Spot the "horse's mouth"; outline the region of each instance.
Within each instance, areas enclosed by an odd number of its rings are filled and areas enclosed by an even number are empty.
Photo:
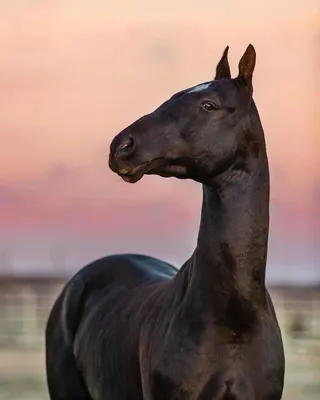
[[[130,183],[135,183],[142,179],[142,177],[145,175],[142,173],[137,173],[135,174],[118,174],[125,182]]]
[[[142,177],[146,174],[151,174],[156,171],[156,169],[160,167],[164,164],[165,159],[166,158],[162,157],[161,158],[157,158],[151,161],[147,161],[127,171],[123,172],[121,170],[117,173],[125,182],[130,183],[135,183],[142,179]]]

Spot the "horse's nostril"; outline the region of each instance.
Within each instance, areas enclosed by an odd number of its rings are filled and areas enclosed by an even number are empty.
[[[135,142],[132,136],[130,136],[119,146],[118,151],[122,152],[127,153],[131,152],[134,148],[135,144]]]
[[[113,158],[115,162],[118,161],[123,161],[127,160],[133,155],[135,151],[137,146],[137,142],[134,137],[130,134],[126,133],[120,133],[114,140],[111,144],[110,147],[110,156],[112,160]]]

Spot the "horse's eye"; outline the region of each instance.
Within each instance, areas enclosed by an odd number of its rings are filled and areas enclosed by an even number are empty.
[[[207,101],[203,103],[202,106],[203,109],[208,112],[211,112],[217,109],[216,105],[214,103]]]

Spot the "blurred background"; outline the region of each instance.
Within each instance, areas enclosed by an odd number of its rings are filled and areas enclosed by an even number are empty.
[[[193,182],[147,177],[135,185],[127,185],[108,169],[107,161],[109,144],[114,135],[138,117],[154,109],[175,92],[213,78],[216,65],[225,46],[230,45],[230,63],[235,76],[238,62],[247,45],[252,42],[257,50],[257,64],[254,78],[255,96],[265,130],[271,169],[271,225],[268,264],[268,283],[282,328],[287,360],[284,400],[311,400],[319,398],[320,386],[320,177],[319,67],[320,63],[320,0],[227,0],[223,1],[164,0],[160,2],[119,0],[111,2],[100,0],[2,0],[0,4],[0,344],[0,400],[29,400],[48,399],[44,366],[44,328],[50,307],[68,277],[89,261],[107,254],[118,252],[144,252],[162,258],[179,266],[190,256],[195,245],[200,213],[201,187]]]

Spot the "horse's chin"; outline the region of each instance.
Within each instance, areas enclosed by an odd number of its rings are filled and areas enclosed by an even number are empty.
[[[123,180],[124,181],[128,183],[136,183],[142,179],[144,175],[145,174],[137,174],[133,175],[120,175],[120,176]]]
[[[171,164],[167,165],[162,165],[161,167],[151,170],[146,173],[148,175],[157,175],[166,178],[173,177],[181,179],[187,179],[189,178],[187,169],[185,166],[176,164],[177,165]]]

